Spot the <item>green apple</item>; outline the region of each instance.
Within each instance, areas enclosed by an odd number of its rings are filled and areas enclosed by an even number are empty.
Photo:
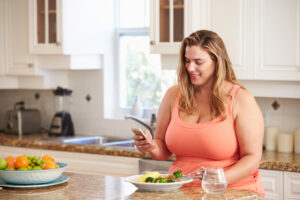
[[[16,170],[12,167],[6,167],[5,170]]]
[[[20,171],[24,171],[28,169],[23,167],[18,169]]]
[[[2,158],[0,158],[0,170],[4,170],[7,166],[7,161]]]
[[[36,166],[31,169],[33,170],[42,170],[42,168],[38,166]]]

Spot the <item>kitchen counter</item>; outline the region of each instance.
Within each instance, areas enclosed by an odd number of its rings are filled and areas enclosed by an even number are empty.
[[[32,148],[53,150],[73,152],[86,153],[117,156],[133,157],[138,158],[151,159],[151,156],[147,153],[141,153],[134,149],[123,148],[119,147],[106,147],[99,145],[84,145],[65,143],[54,142],[50,140],[48,134],[38,134],[24,135],[21,139],[16,135],[8,135],[0,132],[0,145],[18,147],[23,147]],[[300,172],[300,154],[288,153],[281,153],[268,151],[264,151],[262,157],[260,168],[265,169],[285,171],[296,172]],[[176,156],[172,156],[169,160],[174,160]]]
[[[208,196],[202,197],[206,194],[200,187],[186,186],[181,187],[179,190],[168,192],[147,192],[137,191],[137,188],[133,185],[124,181],[122,178],[110,176],[94,175],[89,175],[74,173],[63,173],[69,177],[69,182],[58,185],[44,188],[32,189],[22,189],[4,188],[0,193],[0,199],[11,200],[53,200],[51,199],[60,200],[87,200],[104,199],[117,200],[121,199],[132,200],[157,199],[155,200],[176,199],[186,200],[191,199],[216,199],[214,200],[224,199],[224,195],[229,200],[251,196],[256,195],[256,199],[262,199],[259,195],[251,191],[232,189],[227,189],[222,197],[218,197],[214,196],[210,198]]]

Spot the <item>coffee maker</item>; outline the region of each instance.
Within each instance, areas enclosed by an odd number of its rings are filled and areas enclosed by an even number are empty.
[[[53,118],[51,123],[49,135],[52,136],[73,136],[74,134],[74,129],[72,120],[71,115],[70,115],[68,106],[70,105],[70,98],[72,91],[72,90],[65,89],[60,87],[56,87],[58,88],[54,90],[54,96],[56,112]]]

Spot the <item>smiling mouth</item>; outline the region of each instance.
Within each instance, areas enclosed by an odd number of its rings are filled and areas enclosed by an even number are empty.
[[[199,78],[200,74],[190,74],[190,78],[194,80],[195,79]]]

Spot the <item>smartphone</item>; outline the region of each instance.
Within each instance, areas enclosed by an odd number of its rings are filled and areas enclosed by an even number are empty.
[[[143,136],[144,139],[148,140],[147,136],[145,134],[142,129],[138,128],[132,128],[132,130],[135,135],[139,135]]]

